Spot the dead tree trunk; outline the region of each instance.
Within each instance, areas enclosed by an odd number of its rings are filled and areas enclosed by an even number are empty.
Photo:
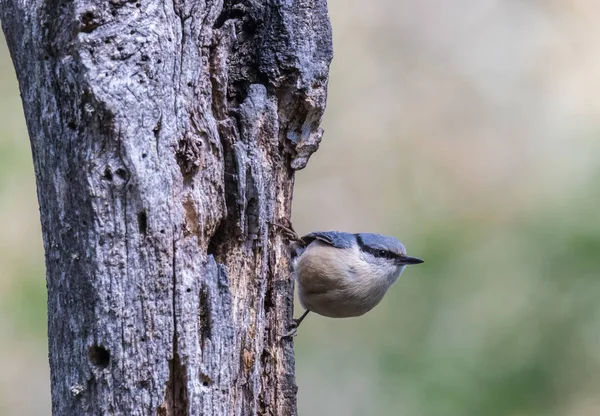
[[[292,318],[293,291],[286,240],[270,223],[290,216],[294,170],[303,168],[319,144],[331,50],[331,36],[325,0],[0,0],[0,17],[16,69],[32,147],[46,256],[52,401],[54,415],[296,415],[293,341],[280,339]]]

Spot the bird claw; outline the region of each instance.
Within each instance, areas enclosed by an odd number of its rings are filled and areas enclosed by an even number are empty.
[[[297,334],[297,333],[299,325],[299,320],[297,319],[293,319],[291,326],[289,331],[282,335],[282,338],[292,338],[298,335]]]
[[[281,233],[291,241],[300,241],[300,239],[298,235],[293,228],[293,227],[289,219],[283,217],[282,222],[283,220],[286,224],[279,223],[275,222],[273,222],[270,224],[278,228],[283,232]]]
[[[294,328],[292,329],[281,336],[283,338],[293,338],[297,336],[297,328]]]

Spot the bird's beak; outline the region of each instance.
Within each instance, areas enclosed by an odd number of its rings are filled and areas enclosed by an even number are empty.
[[[419,264],[424,262],[424,260],[414,257],[403,256],[399,258],[399,262],[403,265],[412,265]]]

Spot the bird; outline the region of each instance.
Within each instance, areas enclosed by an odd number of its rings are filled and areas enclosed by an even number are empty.
[[[408,256],[404,245],[394,237],[371,233],[351,233],[335,231],[313,232],[299,238],[292,229],[288,235],[292,241],[292,267],[298,290],[298,297],[305,311],[301,317],[293,321],[292,328],[285,336],[294,336],[299,326],[309,312],[332,318],[344,318],[360,316],[368,312],[378,305],[388,290],[397,280],[407,266],[423,263],[423,259]]]

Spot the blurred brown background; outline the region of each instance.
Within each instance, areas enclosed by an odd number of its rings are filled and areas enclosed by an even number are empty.
[[[365,316],[349,320],[334,320],[312,315],[305,321],[296,340],[300,415],[513,416],[537,415],[600,416],[600,193],[597,184],[600,174],[600,46],[600,2],[592,0],[369,0],[330,0],[335,56],[331,71],[328,108],[324,122],[326,132],[321,148],[297,178],[293,220],[299,233],[321,230],[369,231],[395,235],[407,245],[410,254],[427,259],[423,265],[408,269],[380,306]],[[0,41],[0,373],[0,415],[48,415],[50,399],[46,343],[46,305],[43,256],[31,157],[14,73],[3,37]]]

